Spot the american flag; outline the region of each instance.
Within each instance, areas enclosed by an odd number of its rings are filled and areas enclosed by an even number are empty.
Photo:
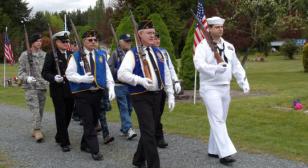
[[[207,24],[204,8],[202,0],[198,0],[197,11],[197,15],[198,19],[202,22],[203,26],[207,29]],[[197,46],[205,37],[202,31],[198,26],[197,24],[195,29],[194,36],[194,43],[193,50],[195,53],[195,49]]]
[[[4,48],[4,54],[6,58],[7,62],[11,63],[9,64],[13,64],[15,63],[14,58],[14,57],[11,45],[7,32],[5,32]]]

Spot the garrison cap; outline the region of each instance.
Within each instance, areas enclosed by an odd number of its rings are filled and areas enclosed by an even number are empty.
[[[206,19],[209,26],[210,25],[223,25],[225,21],[225,19],[223,19],[217,16],[213,16],[215,17],[208,18]]]
[[[38,40],[42,38],[41,34],[35,33],[37,34],[33,34],[29,39],[29,41],[30,45],[37,41]]]
[[[52,36],[53,41],[54,40],[58,40],[56,39],[61,40],[65,40],[69,39],[70,32],[68,31],[61,31],[56,33]]]
[[[96,31],[92,29],[90,30],[89,30],[84,33],[83,33],[82,37],[83,39],[89,37],[97,37],[98,34],[97,31]]]
[[[154,28],[153,24],[151,20],[144,20],[139,23],[138,30],[147,29],[149,29]]]

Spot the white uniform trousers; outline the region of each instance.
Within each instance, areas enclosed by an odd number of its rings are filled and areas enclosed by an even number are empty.
[[[230,85],[218,85],[214,86],[205,86],[202,88],[200,88],[200,93],[206,107],[209,121],[211,129],[210,130],[209,142],[208,151],[209,154],[217,154],[221,158],[234,154],[237,152],[228,134],[226,125],[226,121],[228,112],[229,104],[231,99],[230,94]]]

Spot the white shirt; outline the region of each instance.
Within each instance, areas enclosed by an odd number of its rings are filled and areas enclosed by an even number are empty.
[[[236,55],[234,46],[221,38],[220,43],[217,44],[219,48],[225,47],[223,55],[228,59],[227,68],[225,72],[221,73],[216,72],[218,65],[213,53],[205,39],[201,41],[201,43],[196,47],[195,55],[193,59],[195,67],[198,70],[200,78],[200,90],[207,85],[222,85],[226,84],[229,85],[232,78],[232,74],[236,78],[237,82],[241,87],[245,84],[249,85],[247,80],[245,71],[243,68]]]
[[[135,58],[133,53],[130,49],[126,54],[118,71],[118,79],[123,82],[135,86],[137,85],[139,80],[137,80],[143,77],[133,74],[133,71],[135,67]],[[165,58],[164,60],[165,82],[164,89],[168,95],[172,95],[173,97],[173,89],[171,77],[169,69]],[[153,87],[148,90],[151,91],[159,91],[157,78],[149,57],[146,48],[143,48],[144,51],[146,55],[146,59],[149,65],[150,72],[152,77]],[[151,47],[150,46],[150,51],[156,63],[156,64],[158,68],[156,57]],[[143,73],[144,73],[142,60],[139,58],[141,66]]]
[[[168,68],[169,68],[172,81],[173,82],[174,82],[178,81],[178,77],[176,73],[172,62],[169,54],[167,50],[165,49],[161,50],[161,51],[167,60],[168,62]]]
[[[72,82],[79,83],[80,83],[80,77],[83,75],[80,75],[77,71],[77,64],[74,57],[70,57],[67,68],[65,73],[68,80]],[[109,88],[114,86],[114,81],[111,72],[107,63],[107,61],[105,61],[106,67],[106,72],[96,72],[99,73],[106,73],[106,79],[107,87]],[[86,49],[84,49],[84,51],[86,54],[86,58],[90,64],[90,51],[89,51]],[[95,52],[93,49],[92,53],[92,57],[95,63]],[[80,63],[84,68],[83,64],[84,66],[83,62],[80,62]],[[83,67],[84,73],[85,71]]]

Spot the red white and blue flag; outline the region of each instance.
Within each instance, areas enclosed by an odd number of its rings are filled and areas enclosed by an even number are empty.
[[[6,59],[8,63],[13,64],[15,63],[14,58],[13,52],[9,38],[7,32],[5,32],[4,47],[4,54]]]
[[[198,0],[197,11],[197,16],[199,20],[203,25],[207,30],[207,24],[203,2],[202,0]],[[193,52],[195,52],[195,49],[197,46],[205,37],[203,33],[200,29],[198,25],[198,23],[197,23],[194,34],[194,41]]]

